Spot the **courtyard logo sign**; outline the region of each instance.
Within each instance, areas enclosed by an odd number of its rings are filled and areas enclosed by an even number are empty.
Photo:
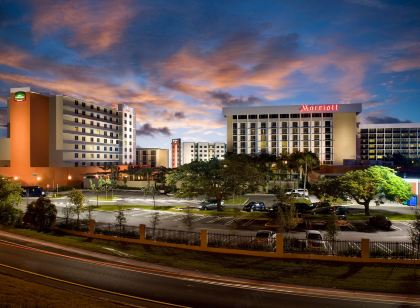
[[[20,91],[15,93],[14,94],[14,100],[18,102],[21,102],[25,100],[26,99],[26,95],[25,92]]]
[[[300,108],[300,112],[307,112],[326,111],[328,112],[339,111],[339,105],[337,104],[328,104],[324,105],[301,105]]]

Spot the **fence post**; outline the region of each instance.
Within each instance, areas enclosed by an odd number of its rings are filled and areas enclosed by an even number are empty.
[[[370,244],[369,239],[361,239],[361,258],[364,259],[368,259],[370,256]]]
[[[140,224],[139,227],[139,237],[140,241],[142,241],[146,240],[145,231],[145,226],[144,224]]]
[[[208,231],[207,229],[203,229],[201,230],[200,231],[200,248],[205,249],[208,247]]]
[[[276,233],[276,246],[275,251],[276,255],[281,256],[283,256],[284,252],[284,237],[283,233]]]
[[[89,220],[88,221],[88,231],[90,234],[94,234],[95,232],[95,224],[96,224],[95,220],[91,219]]]

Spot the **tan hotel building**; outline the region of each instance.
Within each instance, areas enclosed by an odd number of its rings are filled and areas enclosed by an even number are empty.
[[[81,172],[96,172],[99,166],[108,165],[124,165],[136,162],[136,119],[134,110],[126,105],[120,105],[116,108],[106,107],[77,98],[63,95],[46,95],[33,92],[28,88],[12,88],[8,102],[10,125],[9,138],[0,139],[0,174],[17,178],[21,178],[24,183],[34,184],[34,177],[44,181],[51,180],[51,177],[56,177],[55,182],[80,176]]]
[[[278,155],[295,151],[311,151],[317,154],[322,164],[342,165],[344,159],[356,159],[356,145],[358,115],[362,110],[362,104],[330,104],[326,105],[302,105],[280,106],[250,107],[229,107],[222,109],[227,122],[227,152],[247,154],[255,154],[263,152],[270,154]]]

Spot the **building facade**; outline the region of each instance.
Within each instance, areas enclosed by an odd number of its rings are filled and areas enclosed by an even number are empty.
[[[137,165],[144,166],[149,166],[153,168],[156,167],[162,167],[169,168],[169,150],[167,149],[153,148],[137,148],[136,151],[136,157]]]
[[[390,157],[394,154],[399,153],[409,158],[420,158],[420,123],[397,123],[393,124],[360,124],[360,159],[365,160],[378,161]]]
[[[179,138],[175,139],[172,139],[171,146],[171,155],[172,159],[171,160],[172,164],[171,166],[172,168],[176,168],[180,166],[182,162],[181,151],[181,139]]]
[[[10,124],[10,138],[22,139],[22,143],[26,143],[28,147],[23,145],[19,148],[9,147],[9,157],[25,156],[31,167],[80,167],[87,166],[122,165],[135,163],[135,140],[136,136],[135,125],[136,120],[134,110],[124,105],[118,105],[118,109],[89,102],[81,99],[63,95],[45,95],[31,92],[30,88],[11,88],[9,102]]]
[[[226,143],[219,143],[197,142],[182,142],[182,164],[187,164],[197,160],[203,161],[207,161],[213,158],[223,159],[226,152]]]
[[[362,110],[362,104],[330,104],[326,105],[304,105],[282,106],[250,107],[229,107],[222,109],[227,122],[227,151],[239,154],[248,154],[253,155],[264,152],[269,154],[278,155],[285,153],[291,153],[295,151],[311,151],[317,154],[322,164],[338,165],[343,164],[344,159],[356,159],[357,116]]]

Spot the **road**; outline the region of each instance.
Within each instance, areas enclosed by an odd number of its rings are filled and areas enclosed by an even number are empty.
[[[90,259],[80,256],[68,256],[61,252],[50,252],[41,248],[34,248],[4,240],[0,240],[0,272],[8,274],[13,273],[20,277],[24,276],[28,279],[41,283],[53,282],[56,287],[72,289],[126,303],[148,307],[156,306],[165,307],[177,305],[189,307],[320,307],[400,307],[410,307],[402,297],[383,296],[378,294],[357,292],[348,292],[333,290],[281,286],[276,284],[260,282],[250,282],[244,283],[240,280],[219,278],[215,279],[202,276],[193,277],[179,273],[175,274],[156,270],[152,271],[138,267]],[[416,303],[415,299],[411,299],[411,304]]]

